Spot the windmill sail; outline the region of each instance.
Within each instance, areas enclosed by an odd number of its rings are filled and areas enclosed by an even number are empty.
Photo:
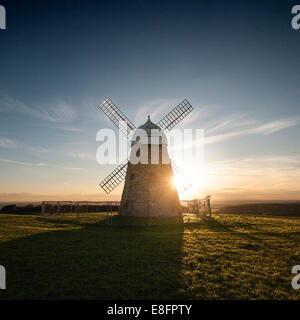
[[[124,115],[122,111],[115,106],[109,99],[104,99],[102,103],[99,106],[100,108],[105,114],[120,130],[123,133],[128,137],[136,128],[132,122]]]
[[[133,132],[136,128],[132,122],[124,115],[122,111],[117,108],[109,99],[104,99],[102,103],[99,106],[100,108],[111,121],[129,138]],[[189,102],[185,99],[170,112],[158,123],[159,127],[163,130],[169,131],[172,129],[194,109]],[[118,186],[125,178],[128,165],[128,159],[122,163],[110,174],[100,183],[101,188],[108,194]],[[181,182],[183,180],[183,189],[186,190],[191,186],[191,182],[188,179],[183,173],[181,169],[177,166],[173,160],[171,160],[171,164],[175,177],[179,177]]]
[[[125,179],[128,161],[129,160],[127,160],[122,163],[113,171],[100,183],[100,187],[108,194],[113,190]]]
[[[183,172],[176,164],[174,161],[174,160],[171,159],[171,164],[175,177],[178,177],[182,184],[183,191],[185,191],[191,187],[192,183],[186,176]]]
[[[163,118],[158,124],[158,125],[162,130],[166,130],[170,131],[171,130],[183,119],[190,113],[193,109],[192,105],[189,103],[187,99],[185,99]]]

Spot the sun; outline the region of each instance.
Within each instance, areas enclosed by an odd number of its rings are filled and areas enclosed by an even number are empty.
[[[178,190],[179,190],[183,187],[184,183],[183,179],[179,177],[175,177],[172,179],[172,183],[177,189]]]
[[[184,166],[184,174],[175,175],[172,179],[172,185],[177,189],[180,199],[184,198],[199,197],[199,194],[205,194],[207,186],[211,185],[211,179],[208,178],[206,168],[197,166]]]

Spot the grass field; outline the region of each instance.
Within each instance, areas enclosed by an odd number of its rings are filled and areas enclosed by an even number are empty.
[[[300,263],[300,218],[260,217],[217,214],[211,218],[203,218],[198,222],[186,224],[167,224],[149,227],[145,226],[109,226],[104,223],[105,215],[85,215],[77,225],[75,217],[56,217],[44,219],[36,216],[7,215],[3,213],[0,217],[0,265],[6,266],[7,278],[7,290],[0,290],[0,299],[300,299],[300,292],[291,288],[291,270],[293,266]]]

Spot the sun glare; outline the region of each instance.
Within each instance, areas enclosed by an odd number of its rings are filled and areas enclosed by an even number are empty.
[[[203,167],[191,166],[184,166],[184,174],[175,174],[172,180],[172,183],[176,188],[178,192],[180,199],[187,198],[199,197],[206,193],[205,188],[209,185],[209,181],[207,177],[207,172],[204,166]]]
[[[183,179],[181,179],[178,177],[174,177],[172,180],[173,185],[178,189],[176,190],[180,190],[182,188],[184,183]]]

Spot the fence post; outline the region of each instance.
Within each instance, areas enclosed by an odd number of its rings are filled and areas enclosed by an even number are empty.
[[[212,214],[211,209],[210,202],[210,198],[208,198],[207,201],[207,203],[209,211],[209,216],[210,218]]]
[[[112,226],[112,217],[113,219],[112,210],[112,202],[110,205],[110,223]]]
[[[77,204],[75,208],[77,216],[77,223],[79,223],[79,204],[77,201]]]
[[[60,202],[57,202],[57,215],[60,215]]]
[[[148,206],[149,220],[149,226],[152,226],[152,209],[151,211],[152,207],[151,209],[152,203],[150,199],[148,202]]]
[[[105,205],[106,209],[106,222],[109,226],[109,208],[108,203],[107,201]]]
[[[42,215],[44,219],[45,217],[45,204],[43,200],[42,202]]]

